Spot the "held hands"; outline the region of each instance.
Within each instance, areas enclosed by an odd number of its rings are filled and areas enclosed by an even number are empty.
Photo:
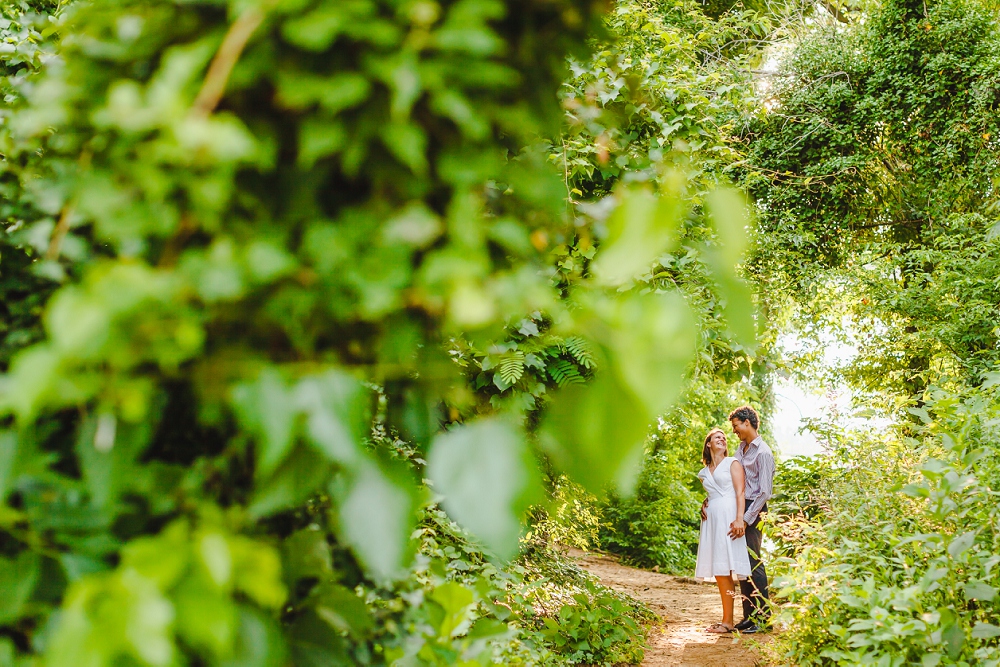
[[[701,520],[704,522],[707,518],[707,507],[709,501],[707,497],[703,502],[700,510]]]
[[[730,525],[728,536],[734,540],[744,536],[746,528],[746,524],[742,517],[737,517]]]

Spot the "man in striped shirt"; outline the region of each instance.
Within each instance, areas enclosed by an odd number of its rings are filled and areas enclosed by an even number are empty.
[[[741,441],[735,456],[745,470],[745,488],[746,508],[742,522],[737,518],[730,530],[730,536],[739,536],[744,527],[735,525],[745,522],[745,535],[752,572],[750,579],[740,582],[743,603],[744,619],[736,625],[736,629],[747,634],[756,632],[769,621],[770,610],[767,575],[761,559],[761,546],[760,515],[767,512],[767,501],[772,497],[775,461],[771,450],[758,434],[759,415],[752,407],[744,406],[736,409],[729,416],[734,432]]]

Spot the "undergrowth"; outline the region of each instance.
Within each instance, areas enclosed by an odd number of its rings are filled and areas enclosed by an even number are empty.
[[[920,420],[904,423],[885,433],[827,431],[830,454],[825,460],[797,461],[780,473],[784,496],[774,503],[775,514],[782,515],[774,538],[783,556],[775,561],[774,596],[782,607],[777,621],[786,628],[769,647],[774,664],[817,665],[960,665],[1000,665],[1000,554],[1000,539],[995,510],[998,469],[994,446],[1000,431],[1000,401],[993,390],[967,390],[957,394],[931,388],[922,407],[910,410]]]
[[[435,504],[423,507],[413,539],[417,542],[417,555],[410,575],[391,587],[380,586],[365,578],[356,579],[354,604],[364,604],[355,616],[364,620],[359,631],[345,622],[344,649],[358,664],[447,665],[497,664],[527,666],[635,664],[642,661],[647,626],[657,617],[637,600],[607,588],[553,546],[552,536],[545,530],[554,526],[543,511],[536,514],[536,528],[523,538],[519,555],[512,563],[493,559]],[[372,445],[418,469],[422,464],[419,450],[376,426]],[[554,484],[554,507],[569,499],[565,478]]]
[[[415,538],[421,540],[414,575],[397,588],[387,589],[361,584],[356,590],[376,613],[378,631],[367,644],[352,647],[356,658],[368,652],[384,655],[387,661],[413,656],[425,664],[456,665],[470,652],[478,654],[480,663],[541,666],[573,664],[606,665],[641,663],[644,651],[646,628],[656,617],[642,603],[609,589],[542,540],[527,540],[517,561],[506,565],[490,560],[436,505],[425,509]]]

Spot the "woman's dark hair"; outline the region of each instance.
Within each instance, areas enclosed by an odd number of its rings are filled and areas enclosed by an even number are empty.
[[[751,406],[742,406],[731,412],[729,416],[729,420],[738,419],[741,421],[749,421],[755,430],[759,428],[759,415]]]
[[[711,465],[712,459],[710,444],[710,440],[715,433],[722,433],[725,438],[725,432],[720,428],[712,428],[705,437],[702,456],[702,461],[706,466]]]

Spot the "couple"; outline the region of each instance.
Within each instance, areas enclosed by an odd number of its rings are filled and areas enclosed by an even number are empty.
[[[767,511],[766,503],[772,494],[775,465],[773,454],[758,434],[759,416],[753,408],[746,406],[735,409],[729,416],[733,431],[739,438],[740,444],[734,457],[729,457],[725,432],[715,428],[706,435],[702,459],[706,466],[698,473],[708,495],[701,508],[702,520],[695,577],[717,582],[722,600],[723,620],[707,628],[706,632],[722,634],[737,630],[743,633],[756,633],[766,626],[769,616],[768,581],[760,555],[762,537],[759,526],[761,513]],[[735,593],[734,580],[738,580],[743,599],[743,620],[734,626],[733,613]]]

